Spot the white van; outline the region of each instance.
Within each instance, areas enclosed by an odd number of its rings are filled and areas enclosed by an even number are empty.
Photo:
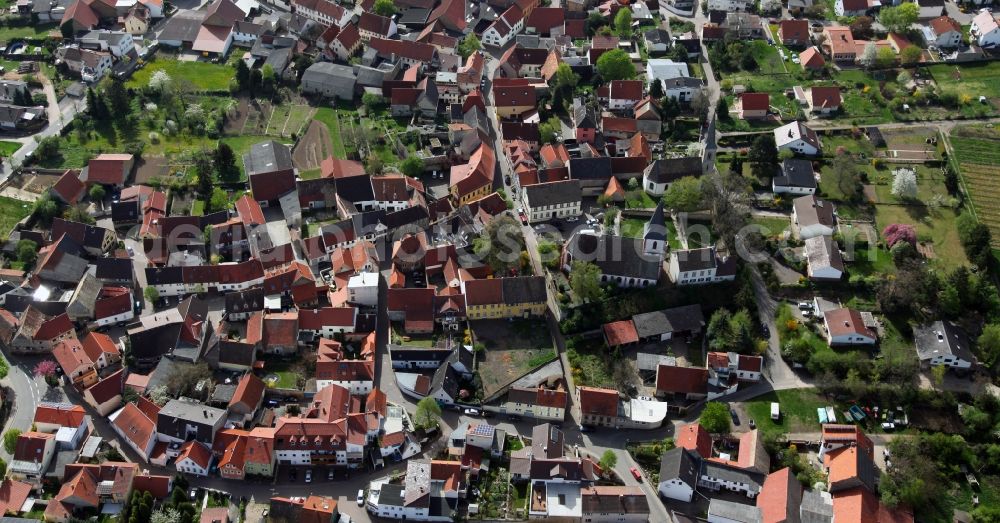
[[[771,414],[770,416],[772,420],[777,421],[780,419],[780,412],[779,403],[775,402],[771,402],[770,406]]]

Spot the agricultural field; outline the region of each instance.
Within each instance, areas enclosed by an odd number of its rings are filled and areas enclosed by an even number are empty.
[[[265,134],[272,136],[290,137],[293,135],[300,135],[304,129],[305,124],[310,118],[314,110],[313,108],[307,105],[299,105],[283,104],[274,107],[267,123]]]
[[[181,79],[190,82],[195,89],[209,91],[223,91],[228,89],[230,80],[234,77],[234,69],[228,65],[196,61],[181,61],[165,55],[159,55],[140,69],[136,70],[126,85],[135,88],[147,86],[151,77],[156,71],[163,70],[175,81]]]
[[[993,129],[982,127],[960,127],[953,130],[950,140],[963,182],[971,198],[972,205],[979,220],[989,226],[995,238],[1000,238],[1000,208],[996,204],[1000,196],[1000,179],[996,176],[1000,169],[1000,132]]]

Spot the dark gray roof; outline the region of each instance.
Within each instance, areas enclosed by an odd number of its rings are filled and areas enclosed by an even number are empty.
[[[657,183],[669,183],[686,176],[701,176],[703,167],[702,158],[694,157],[685,157],[681,158],[674,158],[660,159],[656,160],[646,167],[644,175],[648,180]]]
[[[727,521],[731,521],[745,523],[758,523],[762,521],[762,516],[761,511],[757,506],[738,503],[721,499],[711,499],[708,512],[709,518],[717,517]]]
[[[140,211],[140,205],[138,201],[129,201],[125,202],[112,203],[112,222],[117,226],[131,223],[135,223],[139,221]]]
[[[833,520],[833,508],[832,501],[828,493],[821,491],[807,490],[803,492],[801,507],[799,512],[802,523],[831,523]]]
[[[404,506],[404,485],[384,483],[380,488],[379,505],[390,506],[396,506],[400,507]]]
[[[173,398],[163,406],[159,412],[158,417],[161,423],[166,418],[170,418],[196,424],[214,424],[216,420],[226,417],[226,411],[199,403],[178,400]]]
[[[637,314],[632,317],[638,336],[644,338],[669,332],[688,332],[700,330],[705,324],[704,316],[699,304],[693,304],[646,313]]]
[[[441,390],[454,400],[459,400],[459,390],[462,379],[462,374],[450,363],[438,368],[435,372],[431,382],[431,391]]]
[[[125,258],[98,258],[93,261],[96,268],[95,274],[97,278],[101,280],[122,281],[132,281],[134,278],[132,260]]]
[[[970,349],[970,342],[964,330],[950,322],[936,321],[932,323],[916,327],[913,330],[918,358],[922,361],[931,359],[937,356],[944,356],[951,355],[970,362],[976,361]]]
[[[788,187],[811,188],[815,189],[817,186],[811,161],[800,159],[787,159],[782,162],[781,169],[781,175],[774,178],[773,182],[775,186]]]
[[[529,206],[533,207],[570,204],[581,201],[582,197],[582,188],[579,180],[568,180],[535,184],[524,187],[525,192]]]
[[[662,263],[658,255],[644,255],[643,240],[610,235],[598,235],[587,233],[581,233],[573,236],[568,243],[567,248],[571,261],[589,261],[598,266],[603,274],[614,276],[631,277],[652,280],[658,280],[661,269]]]
[[[285,170],[293,169],[292,158],[290,148],[279,142],[271,140],[254,144],[248,153],[244,154],[243,159],[246,172],[248,176]]]
[[[652,29],[643,33],[645,38],[648,42],[657,43],[670,43],[670,37],[668,32],[662,29]]]
[[[589,179],[608,180],[612,176],[611,159],[608,157],[596,157],[594,158],[571,158],[568,163],[569,172],[572,179],[585,180]]]
[[[168,19],[158,37],[159,42],[168,41],[192,42],[195,40],[201,28],[201,24],[206,13],[199,11],[194,11],[182,10]]]
[[[226,293],[225,298],[225,308],[224,310],[226,314],[238,314],[264,310],[264,291],[260,287],[246,290]]]
[[[686,449],[678,447],[665,452],[661,460],[661,466],[659,476],[660,483],[675,479],[679,479],[693,488],[696,486],[699,475],[699,464],[700,460],[697,455]]]
[[[685,250],[678,250],[673,252],[677,259],[679,270],[685,272],[715,268],[718,263],[716,252],[714,247],[705,247],[705,248]]]
[[[391,360],[395,362],[426,361],[434,361],[445,362],[451,355],[453,349],[441,349],[417,347],[411,347],[389,344],[388,348]]]
[[[414,205],[398,211],[387,213],[384,218],[384,225],[390,229],[410,224],[417,224],[424,220],[428,219],[429,215],[427,209],[421,205]]]
[[[663,202],[660,200],[649,221],[644,225],[643,236],[643,240],[649,240],[666,241],[666,230],[663,206]]]
[[[371,178],[367,176],[353,176],[337,179],[336,188],[338,196],[342,199],[352,203],[375,200],[374,190],[372,186]]]
[[[736,483],[748,485],[753,489],[759,492],[766,475],[747,469],[742,469],[719,462],[707,460],[702,460],[701,476],[709,476],[713,478]]]
[[[398,23],[402,25],[427,25],[431,11],[428,9],[411,7],[402,12],[399,18]]]
[[[662,80],[662,85],[665,90],[676,88],[700,88],[705,84],[700,78],[685,77],[676,77],[673,78]]]
[[[525,277],[505,278],[501,278],[504,303],[508,304],[533,303],[545,302],[547,297],[547,293],[544,276],[526,276]]]

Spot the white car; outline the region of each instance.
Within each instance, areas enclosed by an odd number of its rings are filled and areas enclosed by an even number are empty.
[[[359,506],[363,506],[364,504],[364,489],[359,489],[356,500]]]
[[[464,414],[472,416],[476,416],[480,415],[480,411],[477,409],[472,408],[468,408],[464,410]]]
[[[307,483],[311,483],[312,479],[312,471],[313,470],[309,469],[305,471],[305,477],[304,481]]]

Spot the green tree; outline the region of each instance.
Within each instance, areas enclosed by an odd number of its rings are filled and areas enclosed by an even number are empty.
[[[208,202],[209,212],[217,212],[225,210],[229,207],[229,201],[227,193],[222,189],[218,187],[214,187]]]
[[[368,112],[374,111],[381,107],[385,102],[385,98],[378,94],[369,92],[367,92],[362,95],[362,103]]]
[[[8,466],[6,461],[1,458],[0,459],[0,477],[6,477],[6,474]]]
[[[261,70],[261,87],[265,94],[269,96],[274,93],[276,86],[277,78],[273,66],[270,64],[265,64]]]
[[[760,180],[766,179],[774,174],[778,166],[778,154],[773,134],[771,133],[766,133],[758,136],[753,140],[748,155],[748,161],[750,162],[753,175]]]
[[[635,69],[628,54],[623,49],[613,49],[602,54],[597,62],[597,69],[603,81],[607,82],[615,80],[625,80],[634,78],[636,73]]]
[[[144,289],[143,294],[146,300],[152,303],[154,303],[159,300],[160,296],[159,293],[155,287],[149,286]]]
[[[121,79],[113,77],[105,90],[109,105],[115,119],[122,122],[130,113],[130,98],[126,89]]]
[[[49,194],[45,194],[34,203],[33,212],[39,220],[45,224],[49,224],[59,211],[59,207]]]
[[[221,140],[213,155],[213,165],[221,180],[226,181],[236,181],[239,177],[239,170],[237,163],[236,156],[231,146]]]
[[[551,144],[555,143],[557,135],[561,133],[561,124],[558,118],[552,116],[550,119],[540,124],[539,127],[540,138],[543,143]]]
[[[557,67],[556,71],[552,79],[553,106],[557,112],[564,112],[566,105],[566,101],[571,98],[574,90],[580,80],[580,76],[574,72],[568,64],[564,63],[560,63]]]
[[[917,20],[919,16],[919,6],[915,3],[905,2],[897,6],[888,6],[880,9],[878,17],[879,22],[891,32],[903,32],[909,29]]]
[[[38,245],[35,241],[27,239],[18,240],[16,247],[16,253],[18,260],[22,263],[25,270],[30,270],[34,267],[38,252]]]
[[[469,33],[458,43],[457,49],[460,55],[465,59],[482,48],[481,42],[475,34]]]
[[[731,428],[731,422],[729,410],[726,404],[719,402],[708,402],[706,405],[699,418],[699,424],[710,433],[717,434],[725,434],[730,432]]]
[[[94,201],[102,201],[106,195],[106,192],[104,188],[101,184],[95,184],[90,188],[89,193],[90,199]]]
[[[663,87],[661,80],[657,78],[653,80],[649,87],[649,96],[656,100],[661,99],[664,95]]]
[[[237,60],[235,67],[235,77],[240,90],[250,90],[251,86],[251,72],[249,68],[243,60]]]
[[[851,201],[857,200],[861,194],[861,183],[857,166],[849,154],[838,154],[834,159],[831,164],[828,175],[844,200]]]
[[[720,97],[717,103],[716,112],[716,116],[721,120],[726,121],[730,120],[729,107],[728,103],[724,97],[720,96]]]
[[[603,27],[607,25],[607,19],[599,12],[595,10],[588,15],[587,22],[587,35],[593,37]]]
[[[520,266],[520,255],[524,248],[524,240],[520,224],[515,218],[509,215],[504,215],[490,222],[484,229],[481,236],[473,240],[473,252],[492,268],[495,274],[499,276],[506,275]]]
[[[403,174],[415,178],[423,174],[425,170],[425,163],[423,159],[414,155],[409,156],[401,163],[400,168]]]
[[[197,180],[198,190],[201,195],[206,196],[210,195],[214,185],[213,175],[214,169],[213,163],[208,154],[204,152],[198,152],[194,158],[194,172]]]
[[[878,49],[876,53],[875,62],[875,67],[882,69],[892,67],[896,62],[896,53],[892,48],[887,46]]]
[[[960,241],[970,261],[978,267],[983,268],[989,267],[991,256],[991,233],[988,227],[980,222],[973,216],[967,212],[960,215],[956,221],[956,226],[959,236]]]
[[[615,16],[614,21],[614,26],[618,36],[627,37],[631,36],[632,12],[629,8],[625,7],[620,9]]]
[[[618,458],[614,451],[611,449],[606,449],[602,455],[598,463],[600,467],[606,474],[613,470],[617,464]]]
[[[417,404],[413,420],[416,427],[426,429],[432,429],[438,427],[442,411],[440,406],[434,398],[430,397],[424,397]]]
[[[574,293],[581,302],[589,302],[598,300],[601,297],[602,291],[600,284],[601,273],[599,268],[595,264],[585,261],[575,261],[571,264],[570,275],[570,286]]]
[[[4,446],[7,453],[12,455],[15,452],[18,439],[22,433],[22,431],[18,429],[10,429],[5,432],[3,437],[4,441]]]
[[[977,341],[976,352],[979,362],[987,368],[990,369],[994,368],[1000,360],[1000,324],[996,323],[990,323],[984,327],[983,331]]]
[[[902,49],[899,54],[900,62],[905,65],[915,64],[919,61],[922,55],[922,50],[919,46],[911,45]]]
[[[703,198],[703,191],[700,179],[690,176],[685,176],[670,184],[662,199],[665,207],[673,211],[682,212],[691,212],[697,210],[702,206]]]
[[[397,13],[398,11],[392,0],[376,0],[372,8],[372,13],[385,17],[391,17]]]

